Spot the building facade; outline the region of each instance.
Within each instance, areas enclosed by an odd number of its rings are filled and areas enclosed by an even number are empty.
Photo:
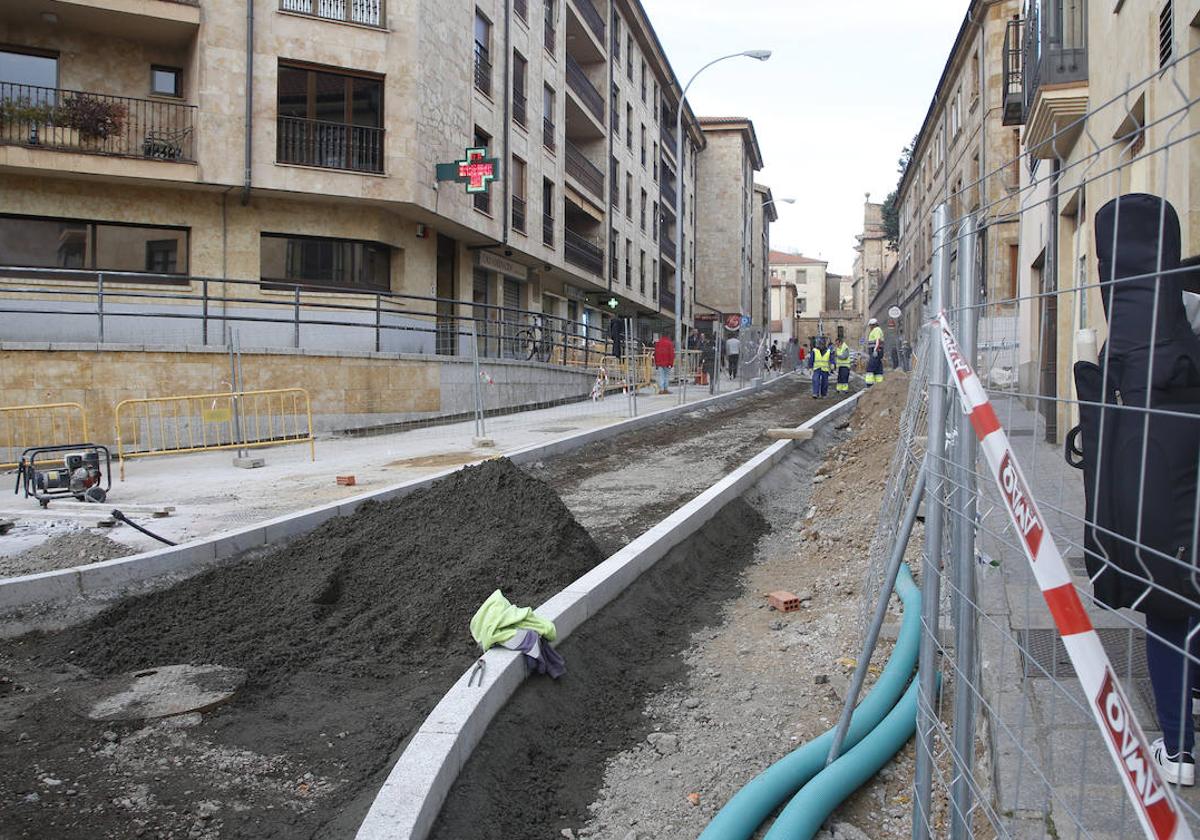
[[[995,362],[1012,369],[1022,393],[1054,398],[1036,401],[1048,440],[1061,442],[1078,417],[1072,367],[1081,358],[1076,336],[1090,330],[1100,348],[1108,334],[1095,249],[1094,216],[1106,203],[1125,193],[1148,193],[1166,198],[1179,214],[1183,258],[1200,256],[1200,154],[1194,141],[1171,142],[1200,131],[1200,62],[1193,53],[1200,47],[1200,0],[1166,2],[1131,0],[1116,6],[1094,0],[1046,0],[1026,4],[1019,19],[1010,24],[1009,42],[1014,55],[1005,86],[1005,122],[1023,132],[1020,177],[1023,206],[1013,296],[1019,300],[1018,357]]]
[[[700,269],[696,274],[697,320],[702,327],[719,314],[752,316],[755,295],[761,295],[762,285],[754,280],[755,227],[754,223],[756,199],[754,173],[762,168],[762,156],[752,122],[740,117],[700,118],[705,143],[697,162],[698,204],[701,212],[695,221],[696,235],[693,241],[694,258]]]
[[[540,311],[599,333],[610,315],[673,321],[673,300],[664,296],[665,238],[690,232],[663,214],[664,194],[679,188],[694,202],[694,171],[675,174],[673,131],[679,86],[641,4],[619,0],[517,0],[321,3],[311,0],[276,0],[248,5],[196,0],[125,3],[91,0],[0,6],[0,275],[29,275],[52,285],[94,282],[103,272],[112,304],[133,313],[152,305],[120,299],[120,293],[154,292],[154,307],[196,311],[201,293],[224,299],[219,313],[205,304],[205,341],[221,341],[228,322],[219,315],[288,303],[294,295],[340,307],[329,320],[427,319],[438,326],[386,331],[382,342],[367,330],[308,329],[294,340],[342,348],[453,354],[462,350],[450,325],[469,317],[519,322]],[[202,343],[199,319],[127,319],[114,323],[106,341]],[[468,193],[464,184],[438,178],[439,165],[468,161],[473,148],[498,164],[485,191]],[[0,318],[5,338],[70,339],[72,319]],[[292,326],[247,325],[255,346],[291,345]],[[698,124],[685,107],[686,146],[693,157],[704,142]]]
[[[986,294],[993,300],[1010,299],[1016,273],[1018,166],[1001,166],[1019,157],[1019,131],[1004,124],[1002,102],[1004,95],[1004,46],[1008,21],[1020,13],[1018,0],[971,0],[897,189],[900,236],[897,256],[899,267],[897,288],[888,292],[902,312],[896,329],[915,346],[932,270],[933,211],[945,202],[952,220],[984,210],[987,224],[981,245],[986,275],[991,279]],[[999,306],[989,309],[989,335],[1015,331],[1015,309]],[[866,309],[881,320],[887,309],[876,291]]]
[[[778,334],[785,339],[795,336],[801,344],[809,346],[819,337],[842,337],[852,344],[858,343],[862,335],[862,319],[850,306],[851,277],[828,272],[828,262],[799,255],[773,250],[770,254],[770,281],[772,285],[772,301],[779,305],[772,309],[771,320],[779,323]],[[786,292],[782,289],[790,285],[794,291]],[[791,325],[786,326],[781,322],[791,320]],[[789,301],[794,301],[789,311]]]
[[[850,307],[865,319],[870,316],[879,316],[868,307],[896,262],[896,252],[887,241],[883,223],[883,205],[871,202],[869,193],[864,201],[863,232],[856,236],[855,257],[850,280]]]
[[[755,183],[752,209],[751,260],[750,278],[751,288],[751,306],[748,312],[755,327],[768,330],[768,322],[771,318],[769,262],[770,246],[769,236],[770,224],[778,220],[777,210],[770,187]]]

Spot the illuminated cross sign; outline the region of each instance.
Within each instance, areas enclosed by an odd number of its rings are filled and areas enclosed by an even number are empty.
[[[465,159],[447,164],[437,164],[437,181],[454,181],[466,184],[467,193],[483,193],[488,191],[491,182],[499,176],[499,160],[495,158],[487,158],[487,148],[467,148],[465,152]]]

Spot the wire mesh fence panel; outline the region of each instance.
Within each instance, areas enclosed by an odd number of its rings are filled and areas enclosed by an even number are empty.
[[[1200,182],[1200,38],[1166,6],[1144,18],[1093,8],[1088,19],[1109,38],[1130,39],[1150,20],[1160,48],[1155,55],[1122,54],[1088,80],[1068,114],[1043,90],[1013,111],[1025,124],[1018,152],[970,172],[930,206],[914,212],[900,195],[900,215],[927,230],[928,269],[912,269],[908,297],[931,307],[911,328],[922,331],[924,400],[910,392],[880,518],[881,536],[897,513],[893,492],[928,449],[931,468],[925,503],[923,591],[933,597],[924,614],[913,837],[1048,838],[1191,837],[1200,827],[1195,781],[1193,696],[1200,687],[1200,215],[1192,185]],[[1089,13],[1086,4],[1050,4],[1042,19]],[[1057,95],[1073,80],[1026,73],[1025,85],[1051,84]],[[878,590],[878,555],[874,545],[866,592]],[[1057,41],[1037,38],[1040,53],[1054,53]]]

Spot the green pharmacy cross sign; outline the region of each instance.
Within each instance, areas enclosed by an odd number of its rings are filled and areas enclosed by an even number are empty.
[[[451,163],[440,163],[436,165],[437,181],[454,181],[466,184],[466,193],[483,193],[488,191],[491,182],[500,176],[499,158],[487,158],[487,148],[466,148],[465,159]]]

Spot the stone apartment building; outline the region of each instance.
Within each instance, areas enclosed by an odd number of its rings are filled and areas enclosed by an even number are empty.
[[[771,322],[779,327],[771,326],[772,337],[778,340],[795,336],[803,344],[808,345],[819,336],[844,337],[850,344],[856,344],[862,336],[862,319],[850,306],[851,277],[828,272],[828,261],[773,250],[770,254],[770,277],[773,304]],[[790,285],[793,291],[785,290]]]
[[[769,263],[770,245],[769,236],[770,224],[778,220],[777,210],[774,197],[769,187],[755,183],[752,212],[752,248],[750,277],[751,281],[751,306],[748,312],[754,326],[766,330],[771,317]]]
[[[761,295],[762,286],[754,282],[755,229],[754,224],[756,198],[754,176],[763,166],[762,156],[752,121],[739,117],[703,117],[699,120],[705,143],[697,165],[698,202],[705,210],[695,222],[696,236],[693,241],[694,258],[700,270],[696,272],[696,323],[701,328],[709,328],[716,313],[751,315],[756,294]]]
[[[239,4],[205,0],[47,0],[0,5],[0,276],[62,290],[94,288],[105,273],[104,304],[131,317],[110,319],[105,341],[180,345],[223,342],[228,314],[256,315],[289,323],[241,322],[247,345],[454,354],[455,317],[521,321],[537,310],[599,333],[611,313],[651,323],[672,319],[673,237],[694,241],[695,170],[674,164],[674,121],[679,85],[644,10],[636,0],[440,0],[268,0]],[[9,339],[92,339],[92,317],[0,315],[0,334]],[[462,160],[470,148],[499,164],[487,191],[469,194],[463,183],[437,180],[438,166]],[[331,306],[320,325],[292,328],[291,305]],[[696,120],[685,107],[686,146],[692,161],[705,141]],[[95,304],[60,295],[53,304],[63,311],[93,309]],[[674,220],[670,195],[683,191],[688,222]],[[149,311],[196,315],[203,306],[203,318],[139,318]],[[343,321],[406,329],[340,328]],[[689,252],[683,280],[691,287],[694,262]],[[199,302],[204,294],[227,299],[218,305]]]
[[[1183,258],[1200,256],[1200,152],[1193,138],[1200,128],[1200,62],[1193,53],[1200,47],[1200,0],[1130,0],[1116,5],[1096,0],[1045,0],[1028,3],[1009,27],[1010,62],[1004,92],[1004,117],[1011,130],[1022,130],[1020,242],[1016,254],[1016,276],[1008,293],[1018,300],[1018,345],[1015,355],[997,356],[992,363],[1015,373],[1021,391],[1070,401],[1076,399],[1072,369],[1079,356],[1076,337],[1082,329],[1094,331],[1097,348],[1108,336],[1095,251],[1094,217],[1101,207],[1123,193],[1143,192],[1165,197],[1179,214]],[[1077,419],[1077,410],[1070,402],[1038,401],[1046,439],[1060,442]]]
[[[1004,51],[1007,23],[1020,12],[1018,0],[972,0],[948,57],[897,190],[900,231],[895,288],[888,288],[885,297],[896,301],[902,312],[897,328],[914,346],[932,271],[933,209],[946,202],[952,219],[959,220],[967,214],[981,211],[986,223],[980,246],[991,301],[1011,298],[1016,278],[1018,164],[1000,165],[1018,159],[1020,131],[1003,123]],[[989,308],[987,334],[996,337],[1016,331],[1013,307],[1000,305]],[[887,309],[878,289],[866,307],[871,315]]]

